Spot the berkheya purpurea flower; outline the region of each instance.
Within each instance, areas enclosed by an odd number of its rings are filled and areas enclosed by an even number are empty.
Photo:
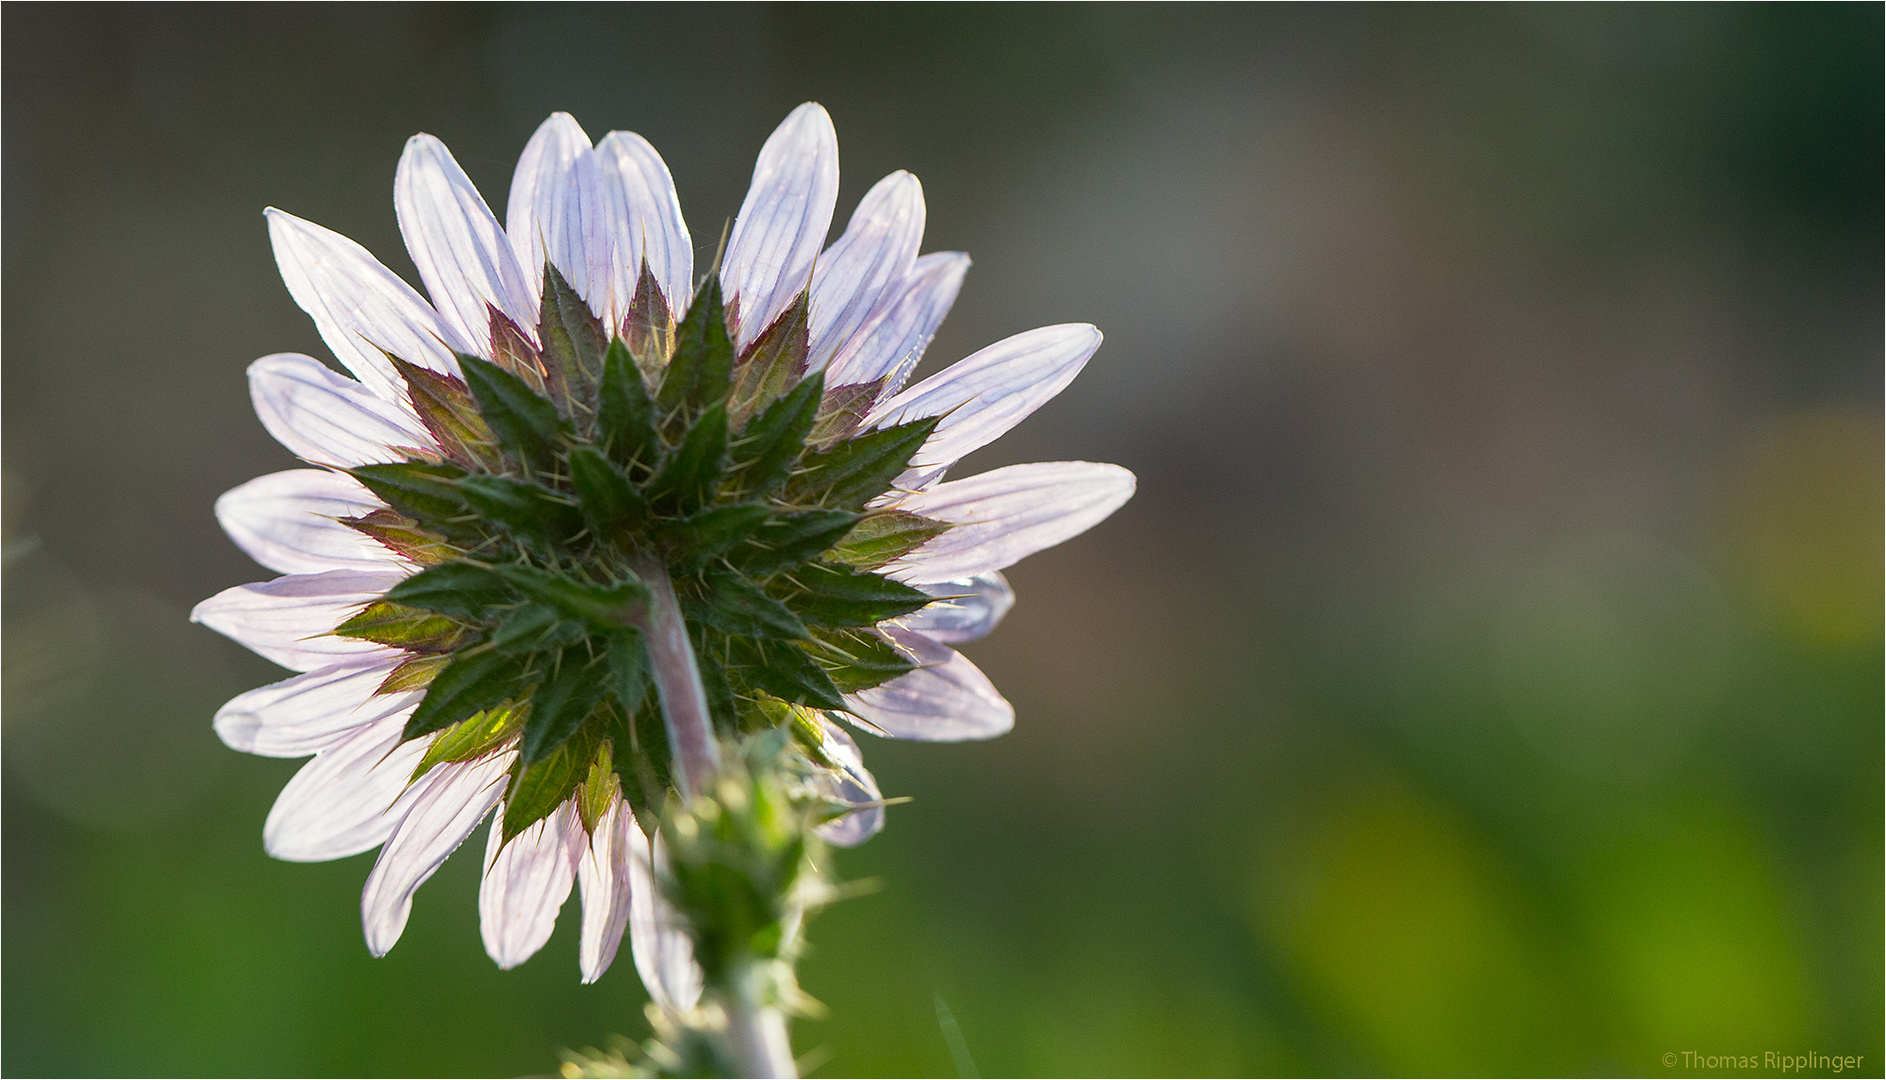
[[[825,245],[839,186],[836,136],[822,107],[798,107],[763,145],[747,197],[715,263],[697,282],[694,249],[667,166],[641,136],[614,131],[596,145],[566,113],[541,125],[516,166],[503,227],[439,139],[409,140],[394,179],[398,224],[430,302],[350,239],[276,209],[266,217],[285,284],[351,379],[302,354],[272,354],[249,368],[253,404],[269,433],[311,466],[250,480],[217,500],[217,518],[242,550],[283,577],[230,589],[199,604],[192,617],[298,674],[230,700],[214,723],[231,748],[279,758],[313,755],[279,795],[263,830],[270,855],[314,862],[381,848],[361,899],[367,948],[381,956],[400,938],[416,890],[489,815],[480,908],[484,946],[502,968],[521,963],[545,944],[574,882],[582,895],[581,978],[592,982],[610,965],[626,926],[651,996],[683,1011],[699,996],[702,972],[654,878],[671,879],[657,826],[671,794],[713,794],[721,741],[777,730],[825,841],[856,844],[881,827],[884,803],[846,728],[921,741],[987,738],[1010,729],[1013,709],[954,645],[987,635],[1014,601],[1000,570],[1098,523],[1132,495],[1134,477],[1119,466],[1081,462],[1028,463],[945,481],[957,460],[997,438],[1066,386],[1102,341],[1092,325],[1056,325],[1014,335],[906,388],[970,264],[961,252],[918,253],[926,213],[918,179],[900,170],[870,188],[837,242]]]

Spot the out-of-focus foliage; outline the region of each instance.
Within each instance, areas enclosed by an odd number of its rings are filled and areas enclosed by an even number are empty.
[[[964,248],[978,259],[932,363],[1036,324],[1091,319],[1109,341],[1070,391],[964,470],[1048,457],[1120,461],[1140,474],[1140,496],[1102,529],[1017,567],[1018,608],[972,655],[1018,704],[1016,732],[986,745],[865,745],[887,795],[915,797],[836,870],[883,886],[817,917],[801,979],[831,1013],[796,1030],[824,1074],[1668,1073],[1663,1054],[1859,1053],[1877,1075],[1882,1047],[1882,17],[1878,7],[1214,8],[1063,7],[179,8],[9,7],[3,21],[5,607],[2,1068],[12,1074],[545,1073],[559,1051],[647,1036],[632,965],[578,986],[573,909],[544,953],[508,974],[482,956],[467,852],[422,890],[408,934],[384,961],[365,955],[356,908],[368,857],[311,866],[268,861],[259,842],[268,803],[295,766],[223,750],[207,724],[217,703],[278,673],[183,619],[193,600],[263,573],[217,533],[209,508],[218,492],[290,461],[249,414],[242,367],[265,352],[324,350],[275,277],[259,210],[271,203],[357,238],[410,278],[388,196],[402,140],[421,129],[443,137],[497,206],[527,134],[552,109],[645,134],[668,158],[692,221],[733,213],[760,140],[796,102],[829,107],[845,152],[841,218],[878,175],[908,167],[926,184],[930,249]]]

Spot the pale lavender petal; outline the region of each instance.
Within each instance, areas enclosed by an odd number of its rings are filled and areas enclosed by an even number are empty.
[[[337,233],[270,207],[266,213],[278,267],[293,298],[314,320],[323,339],[339,361],[369,389],[389,402],[404,401],[405,387],[386,353],[434,371],[457,374],[455,351],[466,351],[470,345],[446,324],[423,298],[357,243]]]
[[[588,136],[570,114],[558,112],[545,121],[530,140],[517,165],[507,207],[507,233],[535,298],[541,289],[545,261],[554,264],[574,290],[588,301],[590,309],[611,326],[620,318],[614,310],[615,279],[619,276],[609,204],[604,192],[601,168]]]
[[[394,810],[402,816],[383,848],[362,892],[362,917],[367,946],[374,956],[384,956],[397,941],[409,917],[413,893],[470,834],[501,797],[514,751],[469,762],[456,762],[435,766],[422,784],[415,784]]]
[[[301,469],[263,475],[223,494],[214,504],[217,519],[231,539],[257,562],[272,570],[293,575],[339,569],[370,571],[405,571],[410,565],[381,543],[340,522],[340,518],[364,515],[385,505],[351,476],[322,470]]]
[[[906,659],[920,667],[947,663],[955,654],[954,650],[924,634],[900,625],[902,619],[881,623],[873,629],[881,635]]]
[[[699,1000],[705,975],[695,960],[690,939],[679,916],[656,885],[651,864],[651,848],[639,829],[629,830],[631,912],[629,930],[634,961],[646,989],[655,1003],[672,1012],[688,1010]],[[652,858],[655,864],[666,867],[666,853],[657,833]]]
[[[289,575],[266,582],[232,587],[202,602],[192,611],[191,620],[204,624],[270,660],[292,670],[308,671],[350,661],[365,662],[375,656],[390,656],[400,652],[375,643],[336,636],[331,631],[367,604],[376,600],[407,575],[403,573],[339,570],[313,574]]]
[[[940,252],[919,257],[897,290],[898,298],[876,322],[842,344],[827,369],[826,385],[861,384],[887,378],[887,394],[895,394],[909,377],[952,306],[971,262],[966,253]]]
[[[879,686],[847,696],[847,707],[861,718],[895,738],[929,741],[958,741],[991,738],[1005,733],[1013,727],[1014,710],[980,670],[958,653],[948,663],[916,669]]]
[[[875,736],[883,738],[892,738],[891,734],[862,717],[854,710],[850,712],[831,712],[826,715],[839,716],[850,725]]]
[[[631,844],[643,839],[626,799],[619,798],[598,820],[576,869],[582,904],[582,926],[579,963],[583,983],[593,983],[612,965],[631,914]]]
[[[844,847],[857,846],[882,829],[885,815],[880,790],[873,776],[863,765],[862,756],[854,740],[842,728],[822,716],[819,720],[823,754],[839,768],[837,774],[825,774],[830,785],[825,794],[835,802],[857,807],[852,812],[818,826],[817,833],[827,842]]]
[[[243,693],[225,704],[216,712],[213,723],[218,736],[234,750],[271,757],[297,757],[328,750],[358,729],[415,707],[424,694],[421,690],[377,696],[376,692],[399,661],[392,658],[377,658],[367,663],[332,665]]]
[[[298,354],[273,354],[253,362],[248,369],[253,407],[264,426],[277,441],[298,456],[313,463],[346,468],[361,464],[397,462],[410,456],[402,448],[432,448],[435,444],[403,399],[395,405],[357,381],[334,372],[312,358]]]
[[[1063,324],[1024,332],[987,347],[875,407],[865,420],[866,427],[884,427],[929,416],[942,416],[934,432],[912,458],[910,468],[899,482],[905,486],[920,486],[970,452],[995,440],[1067,386],[1102,342],[1102,334],[1089,324]]]
[[[886,567],[889,576],[907,583],[943,582],[1003,569],[1027,556],[1070,539],[1103,520],[1132,497],[1136,484],[1132,473],[1116,465],[1084,462],[1047,462],[1009,466],[961,480],[945,482],[905,496],[897,505],[904,510],[947,522],[955,526]]]
[[[302,862],[323,861],[357,854],[383,843],[399,823],[400,815],[393,810],[428,744],[424,739],[401,744],[404,716],[389,716],[359,728],[306,763],[281,791],[268,816],[264,828],[264,848],[273,858]]]
[[[844,234],[821,257],[812,274],[808,360],[810,370],[819,370],[846,344],[886,313],[900,296],[896,288],[905,280],[915,260],[926,220],[921,183],[908,172],[898,171],[878,182],[862,199]]]
[[[788,308],[807,283],[830,226],[838,189],[838,159],[836,137],[829,116],[819,104],[809,102],[796,108],[769,137],[758,158],[748,194],[735,222],[721,269],[721,280],[728,302],[738,302],[735,344],[742,348]]]
[[[639,134],[614,130],[595,149],[602,169],[604,186],[612,202],[617,229],[617,248],[623,264],[619,290],[614,297],[617,311],[625,311],[645,262],[661,289],[672,313],[684,313],[692,298],[694,252],[671,175],[657,151]]]
[[[918,585],[919,590],[940,599],[918,611],[897,620],[900,624],[933,640],[952,644],[978,640],[991,632],[1013,606],[1016,594],[999,572],[989,572],[968,578]]]
[[[521,327],[533,327],[537,318],[534,293],[507,237],[481,195],[441,141],[430,135],[418,134],[409,139],[395,175],[395,204],[402,237],[438,313],[479,356],[490,356],[490,309],[496,309]]]
[[[481,934],[488,954],[504,970],[516,967],[538,951],[551,937],[558,915],[572,888],[578,857],[587,847],[588,838],[572,800],[567,800],[549,816],[529,826],[506,843],[502,840],[504,805],[500,802],[491,822],[479,899]]]

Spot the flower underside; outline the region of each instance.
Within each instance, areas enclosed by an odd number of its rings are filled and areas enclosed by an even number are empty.
[[[427,691],[403,730],[405,741],[437,734],[414,774],[516,745],[501,828],[507,841],[575,795],[589,828],[619,790],[640,806],[660,805],[671,785],[670,751],[641,633],[652,574],[668,574],[687,622],[715,727],[729,737],[789,723],[807,754],[819,758],[816,710],[844,710],[844,694],[876,686],[917,666],[872,627],[936,599],[874,571],[949,528],[942,522],[867,504],[890,488],[937,424],[937,417],[869,431],[857,430],[884,384],[825,387],[822,372],[808,372],[808,298],[805,294],[737,355],[714,272],[678,324],[645,266],[623,326],[607,328],[555,268],[546,263],[538,343],[493,308],[490,359],[459,355],[462,379],[392,357],[416,412],[441,449],[348,470],[390,507],[345,522],[423,567],[334,632],[409,652],[378,692]]]

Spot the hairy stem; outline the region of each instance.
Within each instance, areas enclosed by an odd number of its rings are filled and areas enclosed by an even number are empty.
[[[635,567],[651,592],[638,627],[642,630],[676,768],[674,776],[683,801],[709,790],[719,770],[718,747],[694,650],[666,568],[656,557],[646,557]]]
[[[778,1007],[763,1003],[754,972],[750,969],[736,976],[733,990],[726,1001],[731,1047],[742,1076],[754,1078],[797,1078],[796,1064],[792,1053],[784,1015]]]
[[[696,658],[666,567],[654,556],[642,558],[636,568],[649,590],[649,597],[637,621],[644,637],[674,759],[674,777],[683,801],[711,791],[720,768],[719,751]],[[729,1047],[743,1077],[797,1078],[784,1015],[778,1007],[764,1003],[759,970],[749,962],[734,978],[732,991],[726,995]]]

